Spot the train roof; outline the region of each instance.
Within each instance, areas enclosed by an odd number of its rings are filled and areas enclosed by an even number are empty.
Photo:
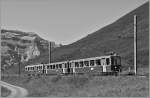
[[[33,65],[28,65],[24,67],[29,67],[38,66],[42,66],[44,64],[37,64]]]
[[[109,55],[105,56],[100,56],[87,58],[80,59],[72,60],[64,61],[51,63],[45,64],[44,65],[49,65],[58,64],[67,63],[69,61],[73,62],[78,61],[84,61],[88,60],[97,59],[108,58],[114,56],[119,56],[117,55]],[[35,65],[28,65],[24,67],[27,67],[40,66],[44,66],[42,65],[44,64],[39,64]]]

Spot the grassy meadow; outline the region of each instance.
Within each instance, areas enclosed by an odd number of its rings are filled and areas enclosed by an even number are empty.
[[[144,68],[146,69],[139,69],[138,74],[137,76],[119,75],[121,76],[96,76],[88,74],[80,75],[56,76],[58,75],[50,76],[30,77],[24,76],[26,77],[22,76],[20,78],[17,76],[8,76],[2,77],[2,80],[12,84],[20,86],[25,88],[29,91],[29,95],[28,96],[36,97],[40,96],[41,97],[49,96],[62,97],[100,97],[104,96],[109,97],[144,97],[149,96],[149,80],[148,69]],[[140,70],[142,70],[142,73],[140,73]]]

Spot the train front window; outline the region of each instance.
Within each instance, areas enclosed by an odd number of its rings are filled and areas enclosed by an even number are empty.
[[[79,63],[77,62],[75,62],[75,67],[79,67]]]
[[[96,60],[96,65],[101,65],[101,60],[99,59]]]
[[[94,60],[90,60],[90,66],[94,66]]]
[[[89,66],[89,61],[84,61],[85,66]]]
[[[117,65],[121,65],[121,58],[120,57],[116,57],[117,61],[116,60],[117,64]]]
[[[112,65],[121,65],[121,58],[119,57],[112,57],[111,60]]]
[[[80,62],[80,67],[83,67],[83,61]]]
[[[106,65],[109,65],[110,63],[109,58],[106,58]]]

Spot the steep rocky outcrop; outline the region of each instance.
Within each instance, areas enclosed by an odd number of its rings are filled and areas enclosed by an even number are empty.
[[[30,59],[34,59],[39,56],[45,51],[48,51],[48,46],[49,48],[48,44],[49,45],[47,40],[45,40],[40,37],[35,33],[31,32],[25,32],[14,30],[8,30],[2,29],[1,32],[1,48],[2,66],[11,66],[16,64],[17,66],[18,60],[22,62],[26,62],[30,60]],[[55,48],[60,46],[54,43],[56,42],[51,42],[52,48]]]

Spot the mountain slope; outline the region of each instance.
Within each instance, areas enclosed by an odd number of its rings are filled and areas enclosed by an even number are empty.
[[[64,46],[59,48],[56,48],[52,53],[52,60],[53,62],[66,60],[71,59],[85,58],[88,57],[105,55],[107,52],[112,51],[116,52],[117,53],[122,56],[122,62],[123,66],[132,66],[133,64],[133,39],[134,41],[133,32],[133,25],[134,19],[133,17],[136,13],[137,17],[137,37],[138,43],[137,41],[138,53],[138,65],[141,66],[148,66],[149,54],[149,8],[149,1],[126,15],[122,17],[113,23],[101,29],[96,31],[97,32],[92,33],[85,37],[69,45]],[[42,62],[48,62],[48,55],[44,55],[44,59],[40,58],[39,60]]]
[[[24,32],[16,30],[8,30],[2,29],[1,32],[1,51],[2,49],[1,53],[2,63],[1,61],[2,68],[14,65],[17,65],[18,63],[19,58],[21,62],[27,62],[32,59],[36,59],[39,56],[43,54],[44,54],[45,51],[48,51],[48,41],[43,39],[36,34],[37,33],[31,32]],[[56,42],[52,42],[53,44],[52,43],[52,48],[55,48],[59,46],[54,43]],[[19,53],[19,57],[18,59],[18,55]]]

